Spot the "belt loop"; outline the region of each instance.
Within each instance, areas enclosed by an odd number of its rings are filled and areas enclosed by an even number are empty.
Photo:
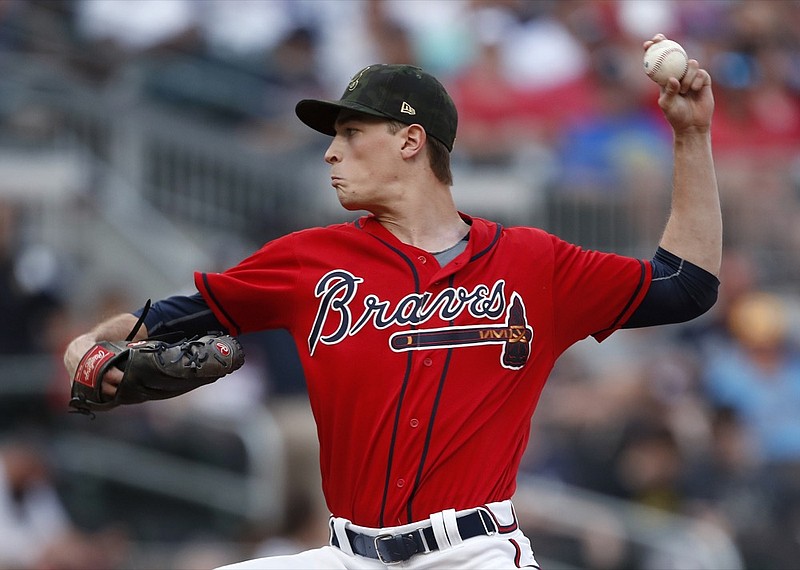
[[[443,523],[451,546],[455,547],[461,544],[463,541],[458,528],[455,509],[448,509],[443,511],[442,510]]]
[[[477,512],[479,516],[485,532],[487,536],[491,536],[497,533],[499,529],[497,524],[493,516],[490,511],[486,508],[482,507],[478,507]]]
[[[348,555],[353,556],[354,554],[349,538],[346,531],[346,526],[350,521],[346,519],[338,517],[332,517],[332,529],[337,539],[339,548]]]
[[[450,547],[450,543],[445,528],[442,511],[431,515],[430,518],[432,528],[436,542],[440,550],[443,550]]]
[[[415,531],[418,535],[422,544],[424,553],[429,553],[432,551],[431,547],[428,543],[427,539],[425,535],[424,528],[420,528]]]
[[[519,528],[519,525],[514,506],[511,500],[507,500],[494,503],[489,503],[486,508],[492,519],[499,533],[506,533],[511,532]]]

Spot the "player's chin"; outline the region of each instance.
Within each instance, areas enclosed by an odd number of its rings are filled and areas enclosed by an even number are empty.
[[[354,199],[356,198],[352,195],[337,189],[337,196],[340,203],[342,207],[349,211],[356,211],[365,209],[361,201]]]

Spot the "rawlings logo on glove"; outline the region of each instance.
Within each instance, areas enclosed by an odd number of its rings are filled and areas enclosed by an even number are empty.
[[[92,388],[97,384],[97,373],[101,368],[106,369],[102,365],[116,354],[99,345],[95,345],[84,357],[80,363],[74,380]]]
[[[209,384],[241,367],[244,362],[244,352],[237,339],[229,335],[217,335],[212,334],[197,338],[181,340],[172,344],[159,340],[151,339],[133,342],[124,341],[118,342],[103,341],[96,344],[81,359],[72,382],[70,406],[79,412],[90,415],[96,411],[105,411],[120,405],[170,398],[183,394],[203,385]],[[113,365],[123,371],[123,377],[113,398],[106,398],[102,393],[102,378]]]

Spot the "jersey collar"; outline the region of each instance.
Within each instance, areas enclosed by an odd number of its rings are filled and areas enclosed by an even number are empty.
[[[459,212],[460,217],[471,226],[469,236],[469,242],[466,252],[479,252],[491,247],[499,234],[500,226],[495,222],[472,216]],[[374,215],[370,214],[362,217],[355,221],[356,227],[371,234],[392,245],[401,249],[411,248],[418,251],[416,247],[403,243],[379,222]]]

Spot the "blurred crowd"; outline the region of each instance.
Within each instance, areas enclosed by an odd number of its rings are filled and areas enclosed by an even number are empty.
[[[800,2],[789,0],[567,0],[0,0],[0,54],[21,54],[100,90],[137,89],[137,96],[235,136],[267,154],[277,148],[318,153],[320,140],[293,117],[293,105],[302,97],[338,98],[348,76],[370,63],[417,63],[443,79],[457,103],[461,119],[454,157],[458,201],[458,168],[510,170],[540,179],[549,213],[586,210],[620,214],[598,230],[634,234],[649,257],[666,214],[670,176],[670,134],[656,104],[657,89],[640,68],[642,41],[659,31],[678,41],[712,73],[716,98],[713,140],[724,213],[726,239],[719,301],[712,311],[693,323],[618,333],[600,345],[590,340],[578,344],[560,359],[539,405],[522,471],[713,524],[733,539],[749,568],[794,568],[800,549],[800,301],[797,285],[800,245]],[[127,568],[126,556],[141,530],[93,512],[59,469],[49,438],[85,419],[65,416],[68,381],[59,365],[65,341],[101,318],[142,304],[124,286],[97,284],[92,306],[73,313],[70,263],[40,248],[25,229],[29,205],[4,195],[0,185],[0,409],[0,569]],[[170,409],[234,416],[262,407],[276,414],[286,443],[288,509],[278,526],[217,533],[218,549],[208,528],[185,534],[167,562],[177,568],[208,568],[221,562],[235,540],[237,556],[304,549],[324,541],[325,514],[318,495],[312,424],[303,400],[303,382],[289,338],[277,332],[245,338],[249,367],[221,391],[216,384]],[[592,547],[578,535],[564,542],[537,526],[531,537],[538,554],[585,568],[657,568],[628,548]],[[27,356],[46,359],[38,397],[21,396],[14,386],[27,381],[19,364]],[[135,411],[138,440],[166,446],[165,423]],[[578,219],[563,237],[581,242],[585,228]]]

